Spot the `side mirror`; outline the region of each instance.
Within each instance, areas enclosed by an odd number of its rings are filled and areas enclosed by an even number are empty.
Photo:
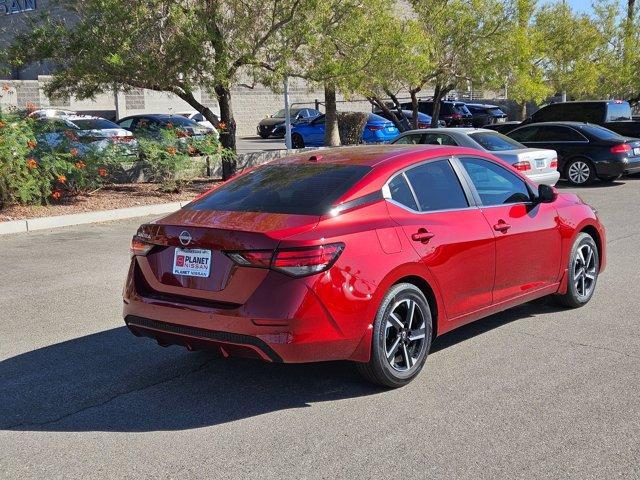
[[[536,198],[537,203],[551,203],[555,201],[557,197],[557,192],[554,188],[550,186],[545,184],[541,184],[538,188],[537,199]]]

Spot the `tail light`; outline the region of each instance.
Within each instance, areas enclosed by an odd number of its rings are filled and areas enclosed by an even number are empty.
[[[610,148],[611,153],[617,154],[626,153],[630,152],[632,149],[630,145],[626,144],[620,144],[614,146]]]
[[[521,171],[527,171],[531,170],[531,166],[530,162],[526,161],[521,161],[517,162],[512,165],[516,170]]]
[[[144,256],[148,254],[150,250],[154,247],[154,244],[147,242],[140,238],[136,236],[134,236],[131,242],[130,251],[131,256]]]
[[[558,160],[557,158],[553,158],[550,163],[549,166],[550,168],[557,169],[558,165]]]
[[[459,120],[463,118],[461,114],[457,113],[455,113],[451,115],[451,118],[457,120]]]
[[[309,247],[269,250],[226,252],[226,255],[239,265],[273,269],[294,277],[301,277],[326,271],[335,263],[344,248],[344,244],[340,243],[329,244]]]
[[[378,131],[384,129],[384,126],[378,125],[367,125],[367,129],[368,129],[371,131]]]

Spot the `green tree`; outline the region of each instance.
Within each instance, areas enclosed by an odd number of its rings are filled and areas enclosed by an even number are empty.
[[[48,95],[74,95],[79,98],[90,98],[99,93],[136,88],[143,88],[174,93],[215,124],[216,119],[210,110],[193,95],[200,87],[215,92],[220,108],[222,128],[221,144],[235,152],[236,123],[233,114],[231,88],[246,78],[258,79],[265,70],[274,70],[296,46],[300,32],[316,5],[315,0],[150,0],[143,2],[132,2],[128,0],[85,0],[81,2],[66,0],[64,5],[77,14],[77,23],[52,20],[44,15],[28,32],[19,36],[6,57],[16,66],[47,59],[56,67],[53,79],[46,87]],[[235,172],[235,159],[228,155],[223,162],[223,177],[227,178]]]
[[[437,126],[441,100],[452,90],[469,85],[487,85],[499,81],[504,82],[502,63],[505,58],[505,40],[508,29],[509,4],[501,0],[409,0],[417,16],[417,20],[429,42],[429,69],[422,73],[422,84],[431,84],[434,88],[434,106],[432,126]]]

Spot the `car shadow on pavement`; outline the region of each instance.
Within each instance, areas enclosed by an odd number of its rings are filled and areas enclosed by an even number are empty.
[[[299,365],[270,364],[254,360],[225,359],[203,352],[190,353],[179,347],[161,348],[150,340],[133,337],[125,327],[119,327],[31,351],[0,362],[0,430],[33,431],[108,431],[137,432],[190,429],[224,423],[280,410],[307,407],[314,403],[377,394],[385,391],[361,380],[351,363],[339,362]],[[545,303],[535,302],[489,317],[442,336],[435,341],[432,352],[437,352],[510,322],[554,310]]]

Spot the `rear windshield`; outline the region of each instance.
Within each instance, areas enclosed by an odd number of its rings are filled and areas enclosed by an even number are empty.
[[[597,138],[603,140],[616,140],[623,141],[626,139],[624,137],[617,133],[604,127],[599,126],[590,124],[581,126],[581,129],[592,135]]]
[[[489,108],[487,112],[495,116],[502,116],[506,114],[501,110],[502,109],[495,107],[497,108]]]
[[[121,129],[118,125],[112,122],[105,119],[75,119],[71,121],[81,130],[106,129]]]
[[[357,165],[315,164],[290,164],[288,165],[269,165],[259,168],[228,183],[187,207],[194,210],[238,211],[311,215],[319,216],[327,213],[336,200],[370,171],[372,167]]]
[[[607,111],[607,117],[606,121],[612,122],[617,121],[626,121],[632,119],[632,112],[629,103],[625,102],[618,103],[609,103]]]
[[[526,148],[525,146],[514,140],[504,135],[497,132],[478,132],[469,134],[469,136],[484,148],[489,151],[502,151]]]

